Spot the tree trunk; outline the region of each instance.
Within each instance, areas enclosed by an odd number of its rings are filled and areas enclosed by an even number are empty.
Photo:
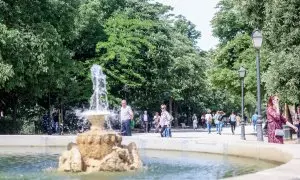
[[[13,96],[13,111],[12,118],[13,122],[12,122],[14,129],[13,127],[12,132],[13,134],[17,133],[17,128],[16,130],[17,126],[17,121],[16,123],[17,119],[17,105],[18,101],[16,96],[14,94]]]
[[[170,97],[169,102],[169,112],[172,116],[172,107],[173,101],[172,97]]]
[[[61,100],[60,104],[59,117],[59,126],[58,124],[60,133],[62,135],[64,134],[63,130],[64,128],[63,125],[64,121],[63,117],[64,119],[63,112],[63,105]]]
[[[174,101],[174,125],[177,129],[178,125],[178,107],[176,103]]]

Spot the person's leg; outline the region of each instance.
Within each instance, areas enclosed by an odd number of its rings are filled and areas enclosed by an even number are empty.
[[[234,134],[234,130],[233,125],[234,127],[233,122],[230,122],[230,123],[232,134]]]
[[[219,130],[219,123],[217,123],[216,126],[216,131],[218,134]]]
[[[127,135],[130,136],[131,136],[131,128],[130,124],[131,120],[127,120]]]
[[[255,132],[256,130],[256,121],[253,122],[254,130]]]
[[[206,123],[206,128],[207,126],[208,133],[210,133],[209,130],[209,123]]]
[[[233,122],[233,134],[235,134],[236,122]]]
[[[219,122],[219,124],[218,131],[219,129],[218,134],[222,135],[221,134],[222,128],[222,122]]]
[[[163,136],[164,138],[163,134],[166,127],[167,126],[163,126],[161,129],[160,133],[162,138]]]
[[[148,122],[146,120],[145,125],[145,133],[148,133]]]
[[[124,119],[121,123],[122,127],[121,125],[121,135],[126,136],[127,136],[126,125],[126,124]]]

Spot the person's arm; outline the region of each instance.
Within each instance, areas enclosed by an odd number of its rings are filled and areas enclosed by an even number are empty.
[[[286,125],[287,125],[292,128],[297,132],[298,132],[298,128],[292,124],[288,121],[286,121]]]
[[[133,120],[133,112],[131,108],[130,108],[129,112],[130,116],[130,119]]]

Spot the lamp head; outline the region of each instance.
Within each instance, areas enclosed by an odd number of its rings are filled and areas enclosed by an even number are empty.
[[[260,32],[257,28],[252,34],[252,40],[254,48],[255,48],[259,50],[260,49],[262,45],[263,37],[261,31]]]
[[[239,70],[238,70],[240,78],[244,78],[246,75],[246,69],[242,67],[241,66]]]

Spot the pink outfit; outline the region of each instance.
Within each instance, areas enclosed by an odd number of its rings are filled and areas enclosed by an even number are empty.
[[[276,110],[272,107],[268,107],[267,111],[268,129],[268,142],[270,143],[274,143],[283,144],[283,137],[277,136],[275,136],[275,130],[278,129],[282,129],[284,124],[286,123],[286,119],[283,116],[276,112]]]

